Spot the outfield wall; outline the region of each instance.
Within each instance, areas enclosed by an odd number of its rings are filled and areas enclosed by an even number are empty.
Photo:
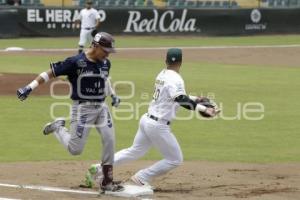
[[[129,8],[120,9],[114,8],[98,9],[102,21],[101,30],[115,34],[138,35],[194,35],[211,36],[234,35],[271,34],[295,34],[300,33],[300,9],[202,9],[163,9],[145,8],[141,9]],[[21,8],[0,9],[0,38],[27,36],[31,37],[38,36],[48,36],[52,37],[63,36],[78,36],[80,27],[75,27],[74,21],[79,13],[79,9],[71,8],[51,8],[47,7],[31,8],[19,7]]]

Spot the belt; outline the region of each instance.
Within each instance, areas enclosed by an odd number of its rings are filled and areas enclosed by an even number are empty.
[[[93,100],[78,100],[78,104],[87,103],[100,103],[98,104],[103,103],[103,101]]]
[[[92,30],[96,27],[86,27],[88,28],[83,28],[86,30]]]
[[[170,125],[171,123],[171,122],[166,120],[162,120],[155,116],[148,114],[146,115],[153,120],[157,121],[158,123],[158,121],[163,122],[165,123],[163,124]]]

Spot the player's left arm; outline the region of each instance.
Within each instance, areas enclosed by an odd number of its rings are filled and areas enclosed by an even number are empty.
[[[181,80],[174,84],[170,85],[170,94],[172,98],[175,102],[179,103],[179,105],[185,108],[190,110],[194,110],[197,112],[202,112],[212,117],[216,115],[217,113],[215,109],[211,107],[198,103],[191,95],[191,97],[187,95],[186,94],[185,88],[183,80]]]
[[[110,68],[111,68],[111,64],[109,60],[107,60],[108,74],[107,72],[105,83],[105,88],[106,94],[107,96],[111,96],[112,100],[111,105],[115,107],[118,107],[121,101],[121,100],[117,95],[115,91],[112,86],[111,79],[109,76]]]
[[[112,86],[110,78],[107,78],[106,81],[105,85],[108,97],[109,95],[110,97],[111,95],[112,101],[111,105],[115,107],[118,107],[121,101],[121,99],[117,96],[115,91]]]
[[[198,103],[197,104],[197,99],[192,96],[188,96],[184,94],[178,96],[173,100],[178,103],[179,103],[179,105],[189,110],[194,110],[197,112],[202,112],[206,114],[211,117],[213,117],[217,115],[219,111],[213,107],[202,105],[204,104]]]

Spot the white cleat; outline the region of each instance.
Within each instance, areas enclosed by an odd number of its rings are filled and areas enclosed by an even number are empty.
[[[47,123],[44,127],[43,132],[44,135],[48,135],[53,132],[57,130],[60,126],[61,127],[65,126],[65,119],[63,118],[57,118],[55,121]]]
[[[138,175],[133,175],[130,179],[132,182],[139,186],[150,186],[150,184],[148,182],[144,181],[143,181],[136,176]]]

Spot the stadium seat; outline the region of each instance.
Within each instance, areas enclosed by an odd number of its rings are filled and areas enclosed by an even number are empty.
[[[127,0],[120,0],[116,1],[116,6],[126,6],[127,4]]]
[[[106,0],[106,5],[110,7],[112,7],[116,5],[116,0],[108,0],[107,2]]]
[[[213,1],[212,6],[212,7],[219,8],[221,7],[221,2],[219,1]]]
[[[203,7],[204,4],[203,1],[200,1],[198,0],[196,4],[196,7],[200,8],[198,7]]]
[[[281,0],[274,0],[274,7],[280,7],[281,5]]]
[[[191,7],[189,8],[193,7],[197,7],[194,5],[198,2],[192,1],[186,1],[185,4],[186,7]]]
[[[176,4],[177,0],[168,0],[167,2],[167,6],[172,7],[174,7]]]
[[[236,1],[232,1],[231,4],[231,6],[229,7],[235,8],[239,7],[238,3]]]
[[[41,0],[33,0],[33,4],[37,6],[42,6]]]
[[[151,0],[147,0],[146,2],[146,6],[149,7],[153,7],[154,5],[153,1]],[[144,1],[142,0],[142,5],[141,3],[142,7],[144,5]]]
[[[231,7],[230,6],[230,5],[229,1],[224,1],[220,4],[222,4],[222,7],[227,8]]]
[[[85,0],[79,0],[78,6],[83,7],[85,6]],[[24,1],[25,1],[26,0],[24,0]]]
[[[207,7],[212,7],[212,2],[210,1],[205,1],[203,5],[203,7],[209,8]]]
[[[135,0],[128,0],[127,5],[132,7],[135,6]]]
[[[274,0],[268,0],[268,7],[274,7],[275,3],[274,4]]]
[[[179,0],[176,2],[176,6],[180,7],[184,7],[185,5],[185,0]]]
[[[290,0],[289,2],[289,6],[292,7],[298,7],[299,5],[299,0]]]
[[[281,3],[283,7],[288,7],[289,1],[290,0],[282,0],[282,3]]]

